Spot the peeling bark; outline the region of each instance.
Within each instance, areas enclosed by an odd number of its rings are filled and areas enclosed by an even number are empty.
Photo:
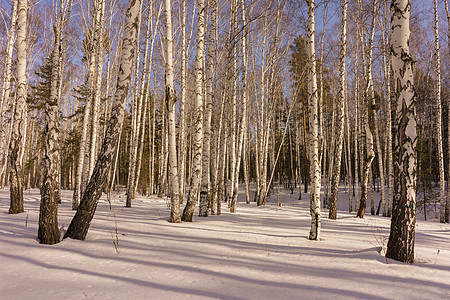
[[[126,98],[131,79],[131,68],[134,57],[134,51],[136,35],[138,14],[141,3],[141,0],[130,0],[126,15],[125,27],[121,52],[121,57],[115,93],[113,103],[112,112],[99,155],[96,162],[93,173],[76,213],[69,226],[64,238],[70,238],[84,240],[86,236],[100,197],[102,193],[103,187],[105,181],[115,153],[120,133],[119,129],[123,121]]]
[[[413,75],[413,60],[409,51],[409,39],[410,35],[409,20],[411,7],[409,0],[393,0],[391,4],[391,53],[393,72],[394,96],[397,100],[396,121],[397,130],[394,147],[395,175],[395,191],[389,240],[387,246],[386,257],[408,263],[413,263],[414,259],[415,226],[416,220],[416,181],[417,177],[416,168],[417,157],[416,148],[417,139],[415,106],[416,102]]]

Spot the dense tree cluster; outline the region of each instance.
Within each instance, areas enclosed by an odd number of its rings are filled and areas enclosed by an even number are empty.
[[[170,222],[192,221],[195,205],[199,202],[199,216],[220,215],[224,203],[235,213],[240,182],[244,184],[246,201],[264,205],[275,184],[298,190],[299,200],[309,191],[311,206],[311,239],[320,240],[321,207],[329,208],[329,218],[336,219],[339,184],[345,183],[350,211],[363,218],[367,206],[371,213],[393,218],[387,256],[407,262],[414,260],[414,229],[416,210],[422,210],[425,217],[436,216],[449,223],[450,193],[444,194],[450,163],[450,122],[448,69],[449,63],[448,39],[441,36],[450,23],[447,0],[434,2],[434,10],[424,9],[407,0],[357,0],[325,1],[169,0],[81,0],[39,1],[13,0],[2,2],[1,13],[4,21],[0,24],[1,90],[0,123],[0,186],[9,186],[11,193],[10,213],[23,213],[23,189],[40,188],[42,197],[39,230],[40,243],[54,244],[60,240],[57,224],[57,206],[60,189],[73,189],[72,208],[77,211],[65,237],[84,239],[100,195],[116,190],[126,190],[126,206],[131,207],[136,194],[170,197]],[[374,201],[374,192],[381,192],[380,204]]]

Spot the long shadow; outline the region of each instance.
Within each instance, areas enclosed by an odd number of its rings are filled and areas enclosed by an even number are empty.
[[[99,277],[108,278],[133,284],[162,290],[176,292],[182,294],[188,294],[208,297],[212,297],[220,299],[226,299],[231,296],[214,292],[178,287],[137,279],[122,277],[117,275],[107,274],[70,267],[56,266],[52,265],[27,257],[24,258],[9,254],[0,254],[5,257],[12,259],[16,259],[25,260],[32,264],[48,269],[55,269],[79,273]],[[314,290],[323,295],[323,293],[328,293],[332,295],[336,295],[337,289],[301,284],[295,284],[283,282],[277,282],[266,280],[259,280],[241,276],[221,273],[192,267],[165,264],[153,262],[151,266],[170,268],[179,271],[189,271],[195,273],[201,272],[206,275],[234,280],[240,282],[244,282],[261,286],[270,286],[276,288],[289,288],[297,291],[306,290]],[[339,289],[339,294],[348,297],[354,297],[360,299],[366,299],[373,295],[366,293]],[[245,299],[234,296],[233,299]],[[389,299],[387,298],[379,297],[379,299]]]

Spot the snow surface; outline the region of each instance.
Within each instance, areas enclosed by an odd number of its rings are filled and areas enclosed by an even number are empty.
[[[450,299],[450,224],[418,221],[416,231],[416,260],[412,266],[387,259],[382,255],[388,238],[390,219],[370,215],[370,208],[364,219],[359,219],[348,213],[348,197],[343,191],[340,197],[338,220],[327,220],[327,210],[322,211],[322,241],[307,240],[310,226],[309,195],[305,194],[298,201],[297,188],[292,196],[289,190],[279,189],[282,207],[276,206],[276,193],[271,196],[268,204],[264,207],[244,203],[244,196],[240,195],[236,214],[229,213],[224,202],[222,215],[201,218],[196,215],[192,223],[173,224],[168,222],[168,201],[160,198],[138,196],[129,209],[124,207],[126,197],[122,194],[111,195],[112,207],[111,211],[105,195],[100,201],[86,240],[82,241],[67,239],[56,245],[40,245],[36,239],[40,195],[38,190],[24,191],[25,213],[9,216],[9,190],[4,189],[0,191],[0,299],[334,299]],[[71,191],[62,191],[62,203],[59,207],[59,226],[65,231],[74,213],[71,209]],[[116,225],[119,244],[117,253],[114,244]]]

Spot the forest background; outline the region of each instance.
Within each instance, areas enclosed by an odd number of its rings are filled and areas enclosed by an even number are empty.
[[[282,183],[300,194],[311,186],[308,147],[310,131],[306,74],[307,64],[308,12],[306,3],[294,1],[217,1],[217,21],[213,23],[212,6],[207,6],[203,20],[207,27],[204,48],[199,50],[199,24],[198,3],[172,0],[173,68],[173,87],[168,87],[169,51],[165,48],[168,29],[165,3],[158,1],[143,1],[139,16],[136,39],[139,51],[135,51],[123,124],[119,128],[118,146],[102,189],[104,193],[125,186],[127,190],[127,207],[136,194],[184,195],[194,187],[206,190],[210,200],[201,203],[200,215],[219,214],[224,199],[234,211],[239,181],[245,183],[247,203],[254,200],[263,206],[272,184]],[[28,2],[27,17],[26,111],[20,139],[16,139],[12,113],[20,90],[18,52],[9,48],[13,2],[2,0],[0,33],[3,69],[2,82],[0,186],[10,185],[11,175],[7,167],[11,140],[21,144],[18,160],[23,169],[19,171],[25,188],[41,188],[46,176],[41,168],[45,153],[46,135],[45,108],[53,90],[52,56],[57,48],[61,53],[57,91],[59,100],[59,180],[60,188],[74,190],[73,205],[76,209],[92,175],[111,113],[124,31],[126,1],[102,1]],[[340,2],[316,2],[316,58],[320,109],[319,152],[324,206],[331,205],[332,181],[341,178],[348,187],[349,210],[361,212],[360,195],[369,184],[368,205],[372,213],[390,217],[392,206],[393,172],[388,135],[395,135],[394,115],[397,100],[390,96],[389,38],[390,30],[389,1],[349,1],[347,36],[345,95],[342,154],[337,156],[343,162],[337,177],[333,170],[338,159],[334,157],[337,140],[339,90]],[[436,51],[434,6],[423,1],[412,1],[410,50],[415,61],[414,73],[417,111],[417,189],[420,193],[417,209],[423,210],[425,218],[438,207],[440,220],[446,222],[445,206],[450,206],[444,197],[445,167],[449,165],[449,142],[449,62],[448,15],[441,0],[438,10],[440,53]],[[373,157],[367,169],[369,175],[365,178],[366,122],[374,136]],[[196,123],[199,110],[206,112],[204,130],[199,147]],[[174,90],[174,108],[166,103],[168,88]],[[381,190],[381,202],[375,204],[372,190]],[[195,154],[203,150],[202,168]],[[205,99],[204,104],[194,101],[200,95]],[[202,172],[201,182],[192,185],[193,177],[199,179]],[[251,181],[256,190],[249,191]],[[178,193],[174,193],[173,186],[179,187]],[[174,162],[178,163],[174,177]],[[170,145],[177,146],[174,154]]]

